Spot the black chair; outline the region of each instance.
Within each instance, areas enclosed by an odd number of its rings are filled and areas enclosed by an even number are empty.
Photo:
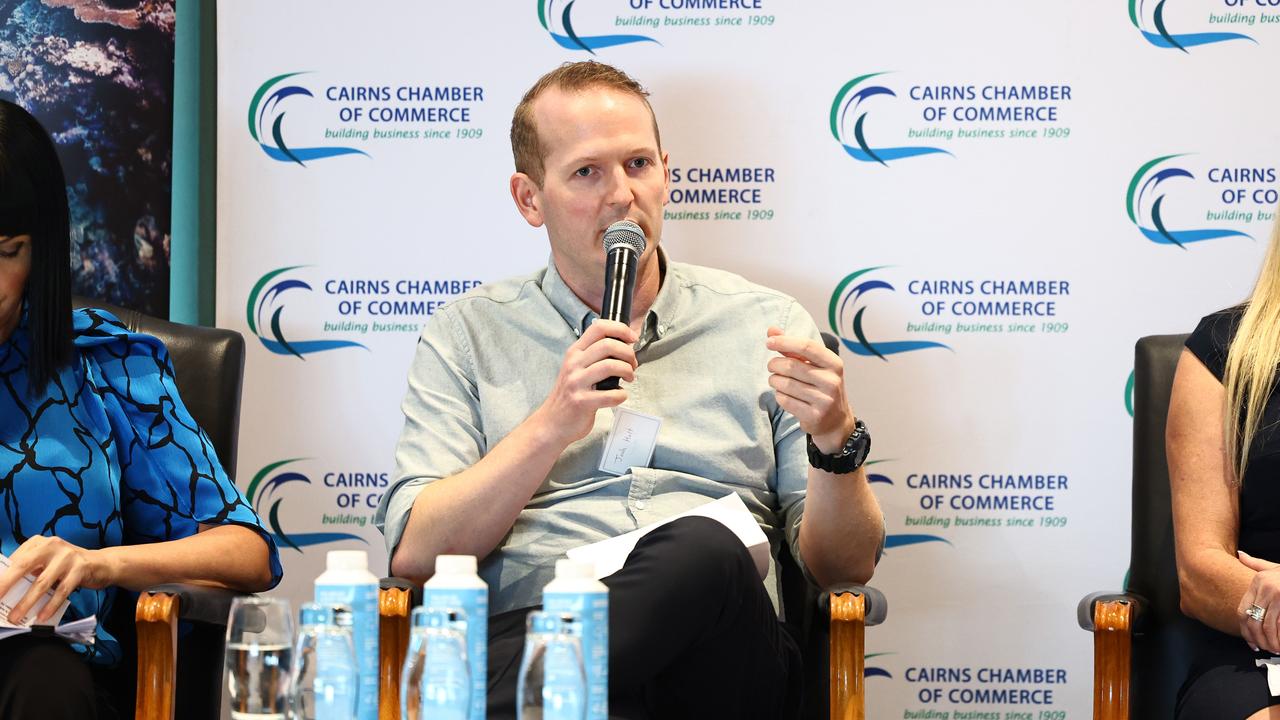
[[[115,701],[122,718],[133,705],[138,719],[220,719],[225,627],[232,599],[242,593],[216,588],[188,585],[163,585],[143,591],[135,603],[131,593],[118,591],[113,609],[103,623],[120,640],[126,654],[113,679]],[[162,340],[169,350],[180,396],[198,424],[206,431],[228,475],[234,478],[245,350],[243,338],[235,331],[178,324],[89,299],[75,297],[73,308],[94,307],[113,313],[130,330],[152,335]],[[178,639],[178,620],[185,622],[182,637]],[[128,660],[136,655],[138,666]]]
[[[801,648],[805,670],[805,687],[802,717],[806,720],[863,720],[865,716],[864,675],[864,628],[882,623],[887,615],[887,601],[881,592],[868,586],[848,585],[820,589],[807,581],[787,548],[782,547],[778,563],[786,628]],[[409,616],[412,606],[422,601],[413,584],[400,578],[387,578],[382,581],[380,596],[380,718],[399,718],[399,670],[404,660],[409,634]],[[823,341],[827,348],[838,353],[838,339],[824,331]]]
[[[1174,372],[1187,335],[1162,335],[1141,338],[1136,345],[1134,391],[1131,567],[1123,593],[1096,592],[1080,600],[1077,617],[1081,627],[1095,633],[1094,720],[1137,718],[1172,718],[1176,693],[1190,666],[1192,641],[1201,630],[1199,625],[1182,614],[1174,548],[1170,484],[1165,449],[1165,431]]]

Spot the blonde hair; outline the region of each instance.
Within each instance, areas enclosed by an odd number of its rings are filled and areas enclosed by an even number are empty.
[[[1242,483],[1248,463],[1248,450],[1260,429],[1263,413],[1276,384],[1277,368],[1280,364],[1280,221],[1273,229],[1260,273],[1228,350],[1223,382],[1226,396],[1224,431],[1230,465],[1235,471],[1237,484]]]

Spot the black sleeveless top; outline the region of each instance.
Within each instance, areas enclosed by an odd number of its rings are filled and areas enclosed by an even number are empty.
[[[1179,720],[1216,720],[1245,718],[1262,709],[1280,702],[1270,694],[1265,673],[1256,666],[1255,659],[1269,657],[1269,652],[1253,653],[1240,637],[1224,634],[1196,622],[1192,640],[1195,649],[1187,679],[1179,690],[1175,718]],[[1259,429],[1249,449],[1248,465],[1239,496],[1240,527],[1237,547],[1258,558],[1280,562],[1280,393],[1273,391],[1267,402]],[[1228,348],[1243,314],[1243,307],[1235,307],[1206,316],[1187,340],[1186,346],[1219,380],[1223,379]]]
[[[1248,453],[1248,464],[1239,497],[1240,522],[1239,548],[1257,558],[1280,562],[1280,393],[1273,389],[1263,413],[1263,417]],[[1186,343],[1187,348],[1200,360],[1219,381],[1223,380],[1228,349],[1243,314],[1243,305],[1212,314],[1203,318]]]

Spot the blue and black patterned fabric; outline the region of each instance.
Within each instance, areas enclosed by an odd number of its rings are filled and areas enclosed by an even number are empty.
[[[238,524],[253,529],[269,544],[273,586],[283,574],[276,546],[254,511],[224,471],[207,436],[200,430],[179,397],[167,349],[154,337],[130,332],[110,313],[92,309],[73,312],[74,358],[45,389],[32,391],[26,369],[30,346],[26,314],[7,342],[0,343],[0,551],[9,556],[27,539],[36,535],[55,536],[87,549],[165,541],[192,536],[201,524]],[[73,591],[64,621],[95,615],[102,619],[110,609],[116,589]],[[119,660],[120,646],[101,626],[92,647],[75,646],[94,663],[113,664]]]

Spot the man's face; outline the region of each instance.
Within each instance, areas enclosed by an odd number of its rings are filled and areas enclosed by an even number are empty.
[[[648,243],[643,261],[654,253],[661,235],[663,208],[668,198],[669,178],[666,158],[660,151],[648,109],[638,97],[606,88],[591,88],[570,94],[552,87],[534,102],[533,113],[544,156],[544,178],[541,188],[532,189],[531,209],[520,208],[531,225],[546,225],[558,269],[585,279],[580,273],[603,275],[604,255],[602,239],[606,227],[619,220],[630,219],[643,228]]]

